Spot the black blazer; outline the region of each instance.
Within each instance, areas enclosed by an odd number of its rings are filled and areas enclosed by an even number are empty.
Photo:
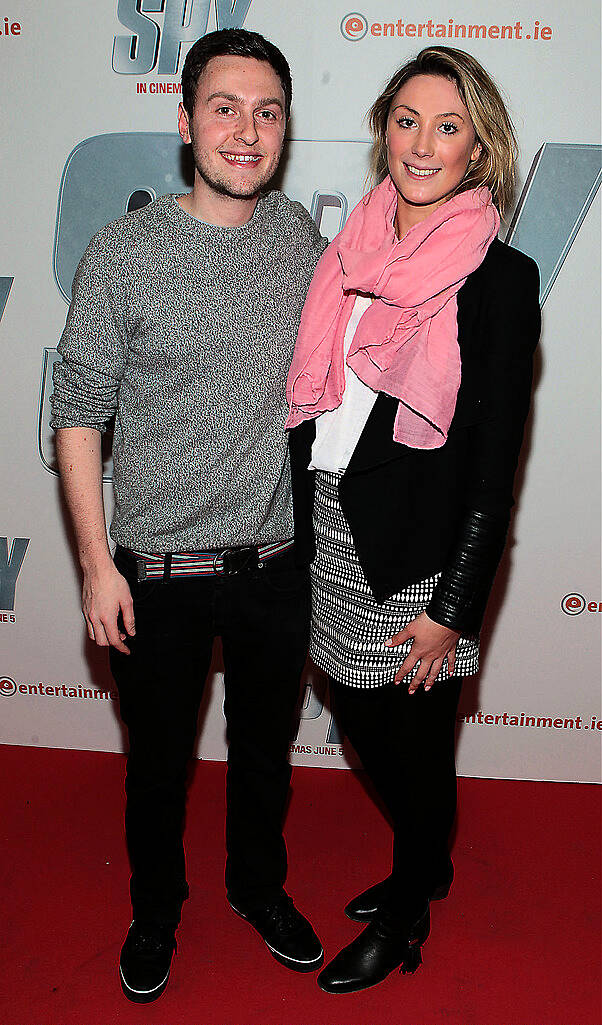
[[[495,239],[481,266],[469,276],[458,293],[458,337],[463,371],[455,411],[446,443],[437,450],[415,450],[393,440],[393,426],[398,400],[380,392],[338,488],[341,506],[349,524],[362,568],[377,601],[385,600],[406,585],[445,569],[452,556],[466,515],[475,510],[493,517],[504,537],[513,500],[512,489],[529,404],[532,381],[532,357],[540,334],[539,273],[535,261]],[[312,522],[315,474],[308,471],[316,421],[306,421],[290,433],[290,442],[296,545],[300,558],[310,561],[315,551]],[[493,566],[485,602],[496,570]],[[472,630],[480,626],[480,622],[468,624]]]

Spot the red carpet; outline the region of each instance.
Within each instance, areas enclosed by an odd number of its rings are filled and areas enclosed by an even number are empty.
[[[121,995],[116,966],[121,943],[129,922],[128,869],[121,829],[124,765],[122,756],[0,746],[3,787],[3,869],[0,884],[3,959],[0,1025],[405,1025],[600,1025],[600,792],[594,786],[463,780],[460,786],[460,812],[454,854],[457,878],[448,901],[433,904],[433,933],[424,948],[424,965],[412,978],[395,974],[367,993],[336,997],[321,993],[313,977],[291,974],[273,960],[254,932],[227,909],[223,893],[223,764],[198,763],[190,795],[187,838],[191,898],[186,904],[170,986],[156,1004],[132,1006]],[[353,773],[297,767],[286,829],[291,863],[288,885],[300,908],[309,913],[330,957],[360,929],[341,914],[348,897],[386,872],[391,831]]]

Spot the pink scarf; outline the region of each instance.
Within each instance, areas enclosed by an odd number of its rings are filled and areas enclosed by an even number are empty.
[[[344,228],[328,247],[319,262],[306,299],[287,386],[290,411],[286,426],[291,427],[340,406],[344,390],[343,341],[357,292],[375,296],[375,302],[363,313],[350,348],[346,363],[368,387],[400,399],[393,432],[394,440],[415,448],[433,449],[444,445],[453,415],[461,376],[456,295],[469,274],[480,265],[501,224],[489,190],[484,188],[464,192],[448,200],[398,241],[393,225],[398,192],[389,176],[354,208]]]

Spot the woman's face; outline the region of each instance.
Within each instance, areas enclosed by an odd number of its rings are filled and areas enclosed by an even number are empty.
[[[429,75],[418,75],[406,82],[394,96],[388,118],[386,138],[389,171],[398,193],[397,227],[407,231],[412,225],[421,221],[450,197],[463,179],[470,162],[478,158],[481,149],[469,114],[454,83],[442,77]]]

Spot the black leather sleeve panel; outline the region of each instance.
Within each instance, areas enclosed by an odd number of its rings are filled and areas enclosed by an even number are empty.
[[[505,543],[507,527],[498,517],[474,510],[466,515],[459,532],[456,546],[447,565],[443,571],[432,598],[426,610],[428,616],[435,622],[465,634],[478,634],[490,591]]]
[[[540,334],[539,275],[535,262],[513,252],[520,259],[512,264],[511,273],[500,277],[495,288],[484,298],[483,321],[488,335],[482,339],[482,353],[484,390],[482,396],[485,417],[480,423],[468,428],[467,471],[463,516],[460,520],[455,542],[426,612],[434,621],[465,633],[478,634],[495,575],[504,547],[513,499],[513,485],[531,395],[533,354]]]

